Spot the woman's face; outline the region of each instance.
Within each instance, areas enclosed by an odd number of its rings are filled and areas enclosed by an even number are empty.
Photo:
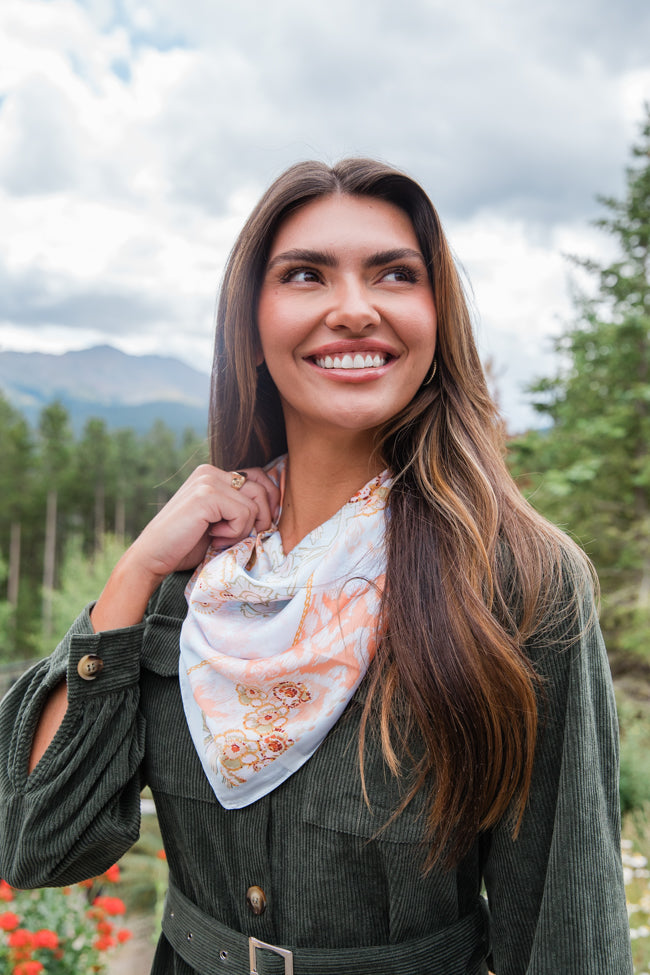
[[[281,225],[272,246],[258,306],[258,327],[263,358],[281,396],[289,444],[296,433],[373,432],[410,402],[422,383],[432,363],[436,341],[436,313],[432,291],[423,258],[410,219],[401,209],[381,199],[336,194],[315,200],[289,215]]]

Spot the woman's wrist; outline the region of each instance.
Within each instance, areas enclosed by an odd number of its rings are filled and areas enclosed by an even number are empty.
[[[134,560],[129,550],[117,563],[90,615],[93,628],[96,632],[127,627],[141,622],[151,597],[165,577],[146,569]]]

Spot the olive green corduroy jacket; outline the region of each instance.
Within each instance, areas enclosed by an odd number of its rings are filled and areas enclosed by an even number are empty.
[[[377,836],[399,800],[398,787],[384,767],[379,748],[370,742],[364,762],[371,809],[362,798],[357,745],[362,689],[313,757],[273,793],[240,810],[223,810],[208,785],[185,724],[177,677],[180,628],[186,609],[183,591],[188,575],[180,574],[165,581],[141,625],[95,635],[85,611],[51,657],[30,670],[7,695],[0,708],[0,876],[17,887],[64,885],[102,872],[138,839],[141,789],[147,783],[153,791],[170,868],[176,887],[202,910],[232,928],[276,945],[338,948],[399,943],[444,929],[473,910],[484,881],[491,919],[492,969],[499,975],[629,975],[632,971],[619,839],[617,722],[606,655],[596,624],[572,642],[565,622],[528,650],[546,684],[532,789],[521,832],[514,842],[507,823],[480,837],[456,870],[435,869],[423,875],[421,801],[417,800]],[[68,681],[69,710],[49,750],[29,777],[26,769],[34,730],[45,698],[65,673]],[[162,935],[154,964],[154,975],[189,975],[192,971]],[[104,668],[95,680],[85,681],[77,674],[78,661],[88,653],[102,657]],[[252,884],[264,890],[267,908],[254,915],[245,896]],[[423,975],[463,975],[464,962],[443,967],[433,958]],[[471,971],[488,971],[485,961]]]

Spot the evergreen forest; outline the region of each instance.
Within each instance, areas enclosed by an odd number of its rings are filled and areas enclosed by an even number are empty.
[[[160,420],[145,435],[139,435],[130,429],[109,430],[102,419],[89,419],[80,436],[74,437],[67,410],[56,400],[42,410],[36,430],[31,428],[21,413],[0,396],[0,583],[5,591],[0,600],[0,663],[23,661],[49,653],[83,606],[97,596],[120,553],[167,501],[195,466],[207,460],[207,445],[189,428],[180,439]]]

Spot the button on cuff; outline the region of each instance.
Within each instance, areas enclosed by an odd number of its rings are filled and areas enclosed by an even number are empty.
[[[107,695],[137,688],[140,675],[140,655],[143,625],[119,631],[104,631],[99,633],[71,635],[67,669],[68,699],[71,705],[78,699],[85,702],[89,695]],[[97,663],[103,666],[100,673]]]
[[[80,677],[87,681],[95,680],[103,670],[104,664],[103,660],[99,656],[92,654],[85,654],[79,661],[77,665],[77,671]]]

